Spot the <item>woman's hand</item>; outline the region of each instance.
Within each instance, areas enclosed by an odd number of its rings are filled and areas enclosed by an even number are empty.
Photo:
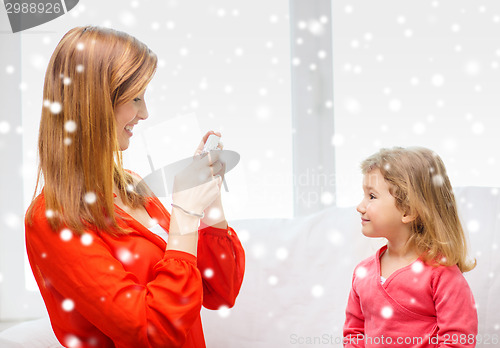
[[[175,176],[173,188],[173,203],[180,206],[186,210],[200,214],[220,195],[220,190],[222,182],[222,177],[218,173],[222,171],[224,166],[219,160],[219,155],[216,150],[204,156],[196,156],[191,164]]]
[[[203,137],[195,152],[195,156],[202,154],[202,151],[205,144],[209,136],[213,134],[219,136],[217,137],[221,137],[221,133],[220,132],[208,131]],[[218,149],[222,150],[224,145],[220,144],[218,145]]]

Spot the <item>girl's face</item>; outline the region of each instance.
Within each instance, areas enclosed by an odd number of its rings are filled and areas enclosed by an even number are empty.
[[[364,198],[358,206],[357,211],[361,214],[362,224],[362,232],[365,236],[374,238],[377,237],[384,237],[388,239],[401,238],[406,225],[403,221],[404,215],[396,206],[395,198],[391,194],[389,190],[389,186],[382,175],[379,169],[374,169],[364,176],[363,183]]]
[[[127,149],[129,145],[129,140],[132,135],[133,128],[140,120],[144,120],[148,118],[148,113],[144,97],[145,92],[144,92],[132,100],[115,108],[115,112],[117,136],[120,148],[122,151]]]

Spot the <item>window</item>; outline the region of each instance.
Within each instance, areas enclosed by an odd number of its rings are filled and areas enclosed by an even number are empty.
[[[354,3],[350,1],[332,1],[332,20],[334,63],[334,105],[335,135],[333,139],[336,157],[338,205],[349,206],[357,204],[361,196],[359,163],[381,147],[404,146],[424,146],[436,151],[444,161],[453,186],[500,186],[500,164],[494,150],[500,147],[500,139],[496,135],[499,124],[500,103],[497,95],[500,87],[499,72],[500,51],[496,34],[500,25],[500,7],[491,3],[486,7],[478,3],[429,1],[411,2],[392,1]]]

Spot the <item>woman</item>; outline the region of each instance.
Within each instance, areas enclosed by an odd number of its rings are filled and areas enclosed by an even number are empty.
[[[157,58],[144,44],[124,33],[97,27],[73,28],[63,37],[52,55],[45,77],[44,100],[39,136],[40,164],[38,178],[43,176],[44,188],[33,201],[26,214],[26,245],[31,266],[48,311],[54,332],[63,345],[73,347],[205,347],[200,317],[201,305],[211,309],[233,305],[240,288],[244,271],[244,253],[237,236],[225,220],[220,197],[221,178],[213,176],[224,172],[215,155],[202,157],[198,156],[186,170],[175,178],[172,216],[134,173],[124,171],[120,153],[128,147],[134,124],[149,117],[143,95],[156,69]],[[202,212],[217,208],[219,219],[206,218]],[[209,131],[202,140],[201,147],[208,137]]]

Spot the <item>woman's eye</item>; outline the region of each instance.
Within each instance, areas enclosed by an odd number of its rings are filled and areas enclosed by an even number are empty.
[[[370,196],[370,199],[375,199],[376,197],[372,194],[370,194],[369,198]]]
[[[141,100],[139,97],[137,97],[132,100],[135,102],[137,102]]]

